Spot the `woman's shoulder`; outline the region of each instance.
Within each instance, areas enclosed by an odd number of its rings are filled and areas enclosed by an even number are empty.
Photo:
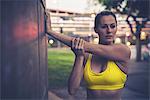
[[[118,48],[120,48],[120,52],[126,52],[126,54],[130,59],[131,54],[131,50],[130,50],[129,46],[128,46],[124,44],[120,43],[121,44],[113,44]]]
[[[122,43],[118,43],[120,44],[113,44],[118,47],[123,48],[128,51],[130,51],[130,50],[129,46],[126,45]]]

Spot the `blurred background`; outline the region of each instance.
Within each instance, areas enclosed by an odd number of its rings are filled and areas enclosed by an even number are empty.
[[[46,6],[51,16],[51,22],[52,30],[74,37],[78,37],[82,38],[87,41],[94,43],[98,43],[98,35],[94,31],[93,26],[94,28],[94,19],[96,14],[104,10],[110,10],[116,14],[117,19],[118,23],[118,27],[117,36],[115,42],[118,43],[122,43],[128,46],[131,50],[131,59],[129,62],[129,76],[125,90],[123,94],[123,100],[137,100],[148,100],[149,96],[149,78],[148,74],[149,72],[150,50],[150,42],[149,44],[150,36],[150,0],[73,0],[75,1],[69,0],[46,0]],[[74,55],[68,47],[50,36],[48,36],[48,50],[49,86],[49,90],[56,94],[59,98],[67,98],[67,80],[73,64],[74,59]],[[81,98],[85,99],[86,94],[83,81],[78,93],[77,94],[77,98]]]
[[[99,42],[98,41],[98,36],[94,31],[93,26],[94,28],[94,18],[96,14],[97,13],[103,10],[104,10],[108,9],[112,11],[116,14],[118,22],[118,26],[117,37],[115,41],[115,42],[119,43],[123,43],[129,46],[131,49],[135,54],[132,54],[131,58],[135,58],[137,54],[137,62],[138,61],[142,60],[140,59],[144,59],[145,55],[141,56],[141,50],[145,49],[148,45],[150,36],[150,21],[147,19],[150,17],[149,12],[149,1],[147,0],[130,0],[132,1],[124,0],[79,0],[75,1],[63,0],[46,0],[46,6],[51,16],[52,26],[52,30],[71,36],[77,36],[83,38],[88,41],[95,43]],[[49,38],[49,45],[52,47],[64,47],[64,45],[50,37]],[[140,5],[142,4],[143,6]],[[137,53],[136,52],[137,49]]]

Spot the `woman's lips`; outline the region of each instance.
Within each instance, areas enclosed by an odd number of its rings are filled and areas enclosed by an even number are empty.
[[[107,39],[112,39],[114,37],[112,36],[106,36]]]

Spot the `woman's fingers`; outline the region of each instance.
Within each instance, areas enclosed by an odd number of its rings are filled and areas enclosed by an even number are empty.
[[[49,12],[50,11],[46,10],[46,15],[49,19],[50,15]]]
[[[51,24],[50,15],[48,11],[46,11],[46,31],[49,32],[47,31],[51,30]]]
[[[71,42],[71,48],[74,48],[75,46],[75,38],[73,38]]]
[[[84,40],[82,38],[81,43],[81,47],[82,53],[86,52],[84,50]]]
[[[84,40],[79,38],[78,37],[76,44],[76,49],[83,51],[84,47]]]
[[[79,45],[79,49],[81,49],[82,51],[83,47],[83,39],[80,39]]]
[[[84,49],[84,40],[82,39],[81,45],[81,49]]]
[[[81,38],[76,38],[74,44],[75,42],[75,49],[79,49],[80,39]]]
[[[78,50],[84,49],[84,40],[80,38],[73,38],[71,42],[71,47],[75,49],[80,49]]]
[[[71,45],[72,43],[71,48],[76,55],[84,55],[84,40],[80,38],[73,38],[72,41]]]

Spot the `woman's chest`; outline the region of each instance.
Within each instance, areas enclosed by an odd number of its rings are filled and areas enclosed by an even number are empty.
[[[91,62],[90,67],[92,71],[96,73],[100,73],[104,72],[107,68],[107,60],[106,60],[99,58],[94,58],[94,56],[91,60]]]

